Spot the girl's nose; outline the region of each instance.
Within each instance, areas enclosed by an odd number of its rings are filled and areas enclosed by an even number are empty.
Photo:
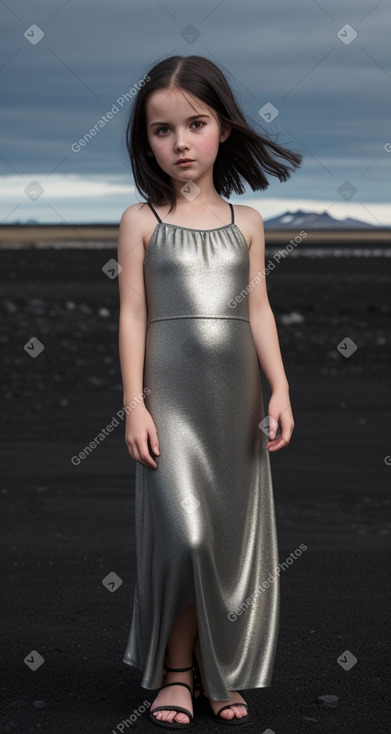
[[[175,142],[175,146],[177,150],[182,150],[189,147],[183,135],[178,135]]]

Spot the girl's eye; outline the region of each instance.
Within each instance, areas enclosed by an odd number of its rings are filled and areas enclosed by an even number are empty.
[[[196,124],[199,125],[204,126],[205,124],[204,122],[199,120],[196,120],[192,122],[192,125]],[[169,129],[165,126],[162,126],[156,130],[156,133],[159,134],[161,130],[167,130]],[[200,129],[199,127],[195,129]]]

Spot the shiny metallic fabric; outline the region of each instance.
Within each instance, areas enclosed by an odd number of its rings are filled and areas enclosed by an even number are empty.
[[[200,640],[210,698],[227,701],[230,691],[270,686],[278,638],[280,598],[277,537],[269,452],[266,448],[267,435],[257,426],[265,416],[258,360],[249,317],[248,296],[245,290],[249,280],[249,254],[246,241],[233,219],[234,211],[231,205],[232,223],[212,230],[197,230],[166,223],[159,220],[147,249],[144,265],[148,315],[143,387],[151,389],[144,401],[156,424],[160,445],[157,470],[137,463],[135,497],[137,571],[132,622],[123,662],[144,671],[140,686],[154,690],[164,683],[162,671],[167,643],[177,615],[190,604],[196,604]]]

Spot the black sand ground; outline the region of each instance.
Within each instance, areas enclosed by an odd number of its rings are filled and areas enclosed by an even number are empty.
[[[2,298],[2,449],[1,502],[3,567],[1,732],[98,733],[157,730],[139,710],[157,694],[139,687],[140,672],[121,663],[130,625],[135,574],[134,499],[134,463],[126,450],[123,420],[78,467],[70,461],[113,419],[123,404],[118,355],[118,283],[101,272],[115,250],[5,251],[0,253]],[[390,428],[391,389],[390,378],[390,261],[386,259],[288,259],[268,276],[269,296],[277,321],[296,425],[290,446],[271,456],[281,563],[304,542],[308,549],[281,574],[281,617],[279,642],[272,687],[244,692],[254,718],[243,730],[259,733],[358,732],[379,734],[390,730],[389,615],[390,484],[391,467],[384,458],[391,455]],[[207,732],[223,730],[210,721],[208,704],[200,707],[196,729]],[[46,348],[35,360],[23,348],[35,336]],[[336,346],[348,336],[359,348],[347,359]],[[113,593],[101,581],[113,571],[123,582]],[[334,707],[319,703],[318,696],[337,696]],[[285,324],[293,311],[304,320]],[[38,654],[45,660],[33,671]],[[265,401],[269,389],[263,379]]]

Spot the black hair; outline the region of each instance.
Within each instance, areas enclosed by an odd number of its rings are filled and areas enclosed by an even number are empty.
[[[265,173],[275,176],[281,181],[287,181],[293,170],[301,165],[302,155],[284,148],[256,132],[247,122],[222,71],[210,60],[201,56],[170,56],[157,64],[147,73],[146,80],[137,93],[126,127],[126,146],[130,159],[135,185],[139,193],[148,200],[160,206],[170,203],[170,211],[176,207],[176,198],[168,174],[162,170],[154,158],[146,154],[150,148],[147,135],[146,106],[147,96],[156,90],[176,88],[190,93],[216,111],[220,125],[227,123],[232,126],[229,136],[219,147],[213,170],[213,183],[218,194],[228,198],[233,190],[237,195],[245,192],[242,179],[248,182],[253,191],[266,189],[269,185]],[[292,167],[276,160],[275,156],[287,160]]]

